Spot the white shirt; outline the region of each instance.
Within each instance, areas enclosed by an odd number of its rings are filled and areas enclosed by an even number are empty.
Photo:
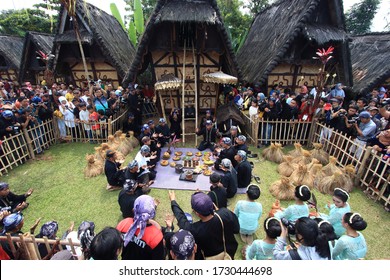
[[[258,113],[258,107],[256,107],[250,106],[249,109],[249,115],[251,119],[253,117],[251,116],[256,116]]]
[[[89,122],[89,116],[90,114],[88,110],[81,110],[79,116],[80,116],[80,120],[82,121]],[[84,125],[84,129],[87,130],[91,130],[91,125],[85,124]]]
[[[139,151],[136,156],[135,159],[137,161],[139,169],[140,168],[143,166],[147,166],[147,161],[151,160],[150,159],[149,157],[144,157],[141,153],[141,151]]]

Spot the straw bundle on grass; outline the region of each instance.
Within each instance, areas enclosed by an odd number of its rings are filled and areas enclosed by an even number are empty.
[[[270,147],[267,148],[263,150],[262,155],[264,158],[268,160],[276,163],[280,163],[283,162],[283,157],[284,155],[282,149],[282,145],[278,143],[271,143]]]
[[[343,172],[350,177],[352,181],[354,181],[356,177],[356,170],[354,165],[350,164],[347,165],[343,168],[342,169]]]
[[[84,170],[84,176],[88,178],[95,177],[103,173],[103,163],[95,160],[95,155],[86,155],[87,165]]]
[[[295,148],[295,149],[289,152],[288,155],[290,155],[294,158],[296,158],[302,156],[303,154],[304,149],[303,149],[301,144],[300,143],[296,143],[294,144]]]
[[[277,198],[274,203],[273,202],[272,207],[268,215],[268,217],[274,217],[275,213],[279,211],[282,211],[282,209],[280,205],[280,202]]]
[[[329,163],[329,157],[328,153],[327,153],[322,149],[323,147],[324,146],[320,143],[313,143],[314,148],[315,149],[311,150],[311,155],[312,157],[317,159],[321,164],[325,165]]]
[[[269,190],[272,195],[276,198],[282,200],[290,200],[294,199],[294,196],[295,188],[290,182],[289,178],[282,176],[281,179],[275,182],[270,186]]]
[[[319,183],[319,184],[318,188],[321,193],[328,194],[333,194],[335,188],[341,188],[345,190],[347,190],[345,185],[345,180],[341,171],[336,171],[333,175],[324,177]]]
[[[297,169],[291,174],[290,178],[290,182],[295,185],[303,185],[306,179],[306,178],[309,174],[308,169],[307,171],[307,166],[302,164],[299,164]]]
[[[125,156],[124,154],[118,151],[116,151],[116,160],[119,162],[124,162],[126,157]]]
[[[107,143],[110,147],[110,149],[115,150],[118,148],[119,144],[120,143],[116,140],[114,135],[110,135],[109,134]]]
[[[307,163],[307,168],[309,172],[310,172],[310,171],[313,167],[315,164],[320,164],[321,166],[322,168],[322,163],[321,165],[320,163],[317,159],[313,158],[312,159],[311,161],[308,165]]]
[[[126,135],[125,134],[121,134],[119,140],[119,145],[117,151],[121,152],[123,155],[127,156],[133,149],[133,148],[126,139]]]
[[[102,161],[103,162],[105,158],[102,154],[102,147],[101,146],[93,148],[95,149],[95,159],[99,161]]]
[[[309,170],[309,173],[307,177],[304,181],[310,188],[316,188],[316,180],[319,180],[323,178],[322,168],[322,164],[316,163],[318,164],[313,164]],[[316,161],[318,162],[317,159]]]
[[[341,170],[340,168],[336,166],[337,160],[335,157],[331,156],[329,158],[329,163],[325,166],[324,166],[322,170],[323,172],[326,176],[330,176],[334,174],[336,171],[341,172]]]
[[[297,157],[293,159],[293,163],[299,164],[303,164],[306,165],[310,163],[311,163],[312,159],[311,154],[309,151],[303,150],[302,152],[302,156]]]
[[[138,147],[140,143],[139,142],[134,136],[134,132],[130,131],[129,134],[130,132],[130,136],[128,141],[130,142],[132,147],[134,148]]]
[[[122,130],[117,130],[114,134],[115,139],[118,143],[119,141],[120,137],[123,133]]]
[[[279,174],[283,176],[290,177],[293,172],[297,167],[297,165],[292,162],[293,158],[294,157],[288,156],[283,156],[284,160],[278,167],[277,170]]]

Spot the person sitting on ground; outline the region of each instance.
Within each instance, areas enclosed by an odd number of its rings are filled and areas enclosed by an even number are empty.
[[[134,122],[134,116],[131,112],[130,114],[129,112],[127,120],[124,122],[123,127],[123,133],[126,133],[127,136],[130,136],[130,132],[133,132],[135,137],[139,137],[138,136],[140,133],[140,129],[138,125]]]
[[[142,188],[138,186],[138,185],[137,181],[130,179],[126,179],[125,183],[123,187],[123,190],[120,191],[118,198],[118,203],[120,207],[120,211],[122,212],[122,217],[125,218],[131,217],[132,219],[134,216],[134,211],[133,213],[134,204],[135,200],[140,196],[144,194]]]
[[[255,240],[250,246],[246,247],[245,254],[246,254],[245,259],[248,260],[268,260],[273,259],[273,251],[276,242],[276,238],[280,236],[281,230],[280,221],[274,217],[267,217],[264,222],[264,230],[267,236],[262,240]]]
[[[150,159],[149,164],[151,165],[155,165],[160,161],[161,155],[161,144],[157,141],[153,140],[148,136],[144,136],[141,140],[141,145],[145,145],[149,146],[151,155],[155,155],[156,156],[154,159]]]
[[[367,252],[367,245],[364,237],[359,231],[363,230],[367,227],[367,223],[364,220],[359,213],[348,212],[344,215],[342,219],[342,223],[346,230],[346,234],[340,237],[337,241],[334,248],[331,248],[332,258],[336,260],[356,260],[361,259],[365,257]]]
[[[245,151],[241,150],[239,150],[235,156],[235,159],[237,163],[235,169],[237,172],[237,176],[238,188],[247,188],[251,181],[252,175],[252,168],[251,164],[247,161],[247,155]]]
[[[288,230],[283,224],[282,222],[280,223],[281,227],[281,235],[277,239],[273,252],[274,258],[277,260],[330,260],[328,241],[325,233],[323,233],[319,230],[318,225],[316,221],[307,217],[301,217],[296,221],[295,226],[296,239],[300,244],[297,250],[286,250]]]
[[[146,194],[150,192],[150,190],[149,186],[155,182],[149,178],[149,172],[144,172],[140,173],[137,160],[132,160],[124,170],[124,180],[133,180],[137,182],[137,186],[138,188],[142,188],[143,193]]]
[[[150,153],[151,151],[149,146],[145,145],[143,145],[140,150],[135,157],[136,162],[137,161],[139,169],[140,175],[142,175],[148,173],[149,180],[154,180],[156,177],[156,173],[157,173],[154,169],[155,165],[151,164],[151,160],[153,160],[157,157],[155,154],[151,155]]]
[[[10,213],[15,213],[21,211],[29,206],[26,200],[33,193],[33,189],[31,187],[25,194],[19,195],[17,195],[10,191],[9,186],[9,184],[5,182],[0,182],[0,209],[6,210],[12,212]]]
[[[146,195],[142,195],[135,200],[134,205],[134,218],[127,218],[121,221],[116,227],[124,236],[124,248],[121,256],[123,260],[164,260],[164,253],[163,236],[160,225],[152,219],[156,216],[156,204],[154,199],[150,196]]]
[[[200,151],[205,151],[208,147],[213,152],[215,148],[216,138],[219,134],[218,130],[213,126],[213,122],[211,120],[207,120],[205,126],[205,127],[200,130],[198,127],[196,130],[196,135],[203,135],[203,140],[199,145],[197,149]]]
[[[338,238],[338,237],[335,232],[334,227],[327,221],[320,218],[316,218],[314,219],[318,224],[319,231],[325,234],[329,245],[328,248],[328,255],[331,256],[331,252],[330,249],[333,248]]]
[[[24,234],[21,230],[24,224],[24,219],[22,214],[18,212],[17,213],[13,213],[3,218],[3,229],[0,233],[0,236],[6,236],[7,233],[11,234],[11,236],[19,236],[19,234]],[[26,259],[21,248],[16,244],[16,255],[14,255],[8,242],[6,241],[0,241],[1,246],[8,256],[12,259],[22,259],[20,260]]]
[[[237,163],[235,159],[235,153],[236,155],[235,149],[230,138],[226,137],[223,137],[221,141],[221,148],[216,148],[214,152],[219,154],[218,155],[213,157],[217,159],[216,160],[214,164],[214,169],[216,170],[220,170],[220,165],[222,160],[226,158],[230,160],[234,168],[237,164]]]
[[[90,251],[91,259],[96,260],[117,260],[122,251],[123,247],[123,241],[121,233],[116,229],[112,227],[106,227],[94,237],[91,243],[90,247]]]
[[[156,127],[156,132],[158,135],[158,140],[162,147],[164,147],[165,144],[168,143],[171,136],[171,134],[169,126],[167,124],[165,119],[164,118],[160,118],[159,120],[159,124]]]
[[[212,116],[211,111],[212,110],[206,110],[206,115],[201,119],[200,124],[200,130],[201,130],[206,127],[206,122],[209,120],[213,122],[215,122],[215,118]]]
[[[300,185],[302,186],[297,186],[295,189],[295,204],[289,206],[285,209],[282,211],[278,211],[275,213],[275,217],[281,220],[283,218],[287,219],[289,221],[294,222],[301,217],[308,217],[309,215],[309,208],[307,204],[305,202],[309,200],[311,197],[311,193],[309,187],[305,185]]]
[[[104,169],[104,172],[106,176],[107,180],[107,190],[110,190],[109,191],[122,189],[124,172],[120,169],[121,163],[120,163],[116,161],[117,157],[116,152],[112,150],[108,150],[106,153],[106,157]]]
[[[232,143],[234,144],[237,137],[239,136],[238,131],[238,127],[234,125],[230,127],[229,132],[228,132],[225,134],[223,134],[223,138],[224,137],[230,138],[231,142]]]
[[[181,229],[173,235],[170,239],[170,243],[171,247],[170,254],[173,260],[195,260],[195,255],[197,251],[197,244],[195,243],[195,239],[193,235],[189,231]]]
[[[320,217],[329,222],[334,228],[336,235],[339,237],[345,233],[345,229],[342,224],[342,218],[344,214],[351,211],[350,205],[348,204],[349,194],[344,190],[340,188],[335,188],[333,195],[333,200],[334,204],[327,203],[326,208],[330,210],[329,215],[321,214],[320,213]]]
[[[49,221],[42,225],[39,234],[34,237],[37,238],[43,238],[45,237],[50,240],[55,240],[58,230],[58,223],[55,221]],[[49,252],[48,251],[45,243],[39,243],[38,246],[38,250],[42,259],[46,257],[47,256]]]
[[[216,174],[215,172],[211,174],[210,179],[211,186],[210,187],[210,191],[208,195],[212,200],[218,209],[223,207],[227,208],[227,194],[226,189],[221,182],[221,177],[217,172]]]
[[[238,150],[242,150],[248,153],[248,145],[247,147],[246,142],[247,138],[243,135],[240,135],[236,137],[235,144],[234,143],[235,152],[237,153]]]
[[[240,233],[241,239],[244,243],[249,245],[252,244],[254,235],[259,226],[258,222],[262,215],[262,207],[261,203],[255,201],[260,197],[261,192],[259,186],[255,185],[249,185],[246,192],[247,196],[247,200],[239,200],[234,208],[234,212],[238,218],[240,226]]]
[[[234,235],[239,232],[239,223],[237,218],[233,212],[226,208],[221,208],[214,212],[214,206],[210,197],[202,192],[196,192],[191,197],[191,206],[195,213],[200,219],[199,221],[192,223],[189,222],[184,212],[176,201],[175,191],[169,191],[169,196],[171,203],[172,212],[177,220],[180,228],[190,231],[193,235],[198,246],[199,251],[203,251],[203,254],[206,259],[211,258],[217,258],[216,256],[224,252],[224,247],[226,247],[226,251],[233,260],[238,244]],[[223,233],[225,239],[223,241]]]
[[[233,167],[230,160],[228,159],[223,159],[221,163],[220,168],[223,172],[223,177],[222,175],[221,181],[227,192],[227,198],[232,198],[237,192],[238,183],[237,176],[237,172]]]

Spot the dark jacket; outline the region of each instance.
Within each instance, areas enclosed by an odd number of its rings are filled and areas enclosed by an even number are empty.
[[[119,169],[119,168],[121,164],[119,163],[115,163],[108,160],[106,160],[105,163],[104,171],[107,179],[107,182],[112,186],[122,186],[123,182],[123,171]]]
[[[210,186],[210,191],[208,194],[208,195],[212,200],[214,203],[218,208],[227,207],[227,193],[226,188],[222,187],[216,187]]]
[[[227,197],[230,198],[231,198],[236,194],[238,185],[237,176],[237,172],[233,167],[232,171],[225,171],[224,174],[221,179],[222,184],[223,184],[227,191]]]
[[[19,204],[25,201],[26,201],[26,197],[23,193],[23,195],[17,195],[11,192],[9,192],[9,194],[5,197],[0,197],[0,208],[9,207],[9,206],[11,207],[11,211],[9,212],[14,212],[15,207]]]
[[[235,168],[237,172],[238,189],[239,188],[246,188],[250,184],[252,175],[252,168],[250,164],[247,160],[246,160],[239,163],[238,164]]]
[[[214,126],[209,130],[205,127],[196,134],[198,135],[203,135],[203,141],[207,143],[215,143],[216,141],[217,131]]]

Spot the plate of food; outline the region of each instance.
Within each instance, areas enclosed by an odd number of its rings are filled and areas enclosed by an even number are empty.
[[[201,157],[202,155],[202,153],[200,152],[198,152],[194,154],[198,157]]]
[[[184,153],[181,151],[177,151],[173,154],[176,156],[180,156]]]
[[[161,166],[167,166],[169,163],[169,161],[167,160],[161,160],[160,163]]]
[[[213,161],[209,160],[203,162],[205,163],[203,164],[208,165],[212,165],[215,163]]]
[[[175,162],[171,162],[170,165],[172,167],[176,167],[176,163]]]
[[[210,176],[213,172],[210,170],[205,170],[204,172],[203,170],[203,175],[208,176]]]
[[[199,166],[201,167],[200,168],[203,170],[209,169],[208,168],[208,166],[204,164]]]
[[[180,156],[176,156],[172,158],[174,161],[178,161],[182,159],[181,158]]]
[[[191,152],[187,152],[186,155],[189,156],[193,156],[193,153]]]
[[[170,158],[170,154],[168,152],[164,152],[163,157],[163,159],[169,159]]]

